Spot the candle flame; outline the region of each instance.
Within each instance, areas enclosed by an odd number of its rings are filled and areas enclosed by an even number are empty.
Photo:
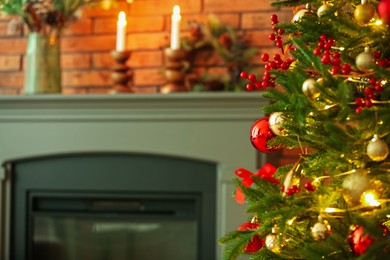
[[[118,20],[118,26],[125,26],[127,23],[126,19],[126,15],[125,12],[121,11],[120,13],[119,11]]]
[[[173,15],[179,17],[180,15],[180,7],[177,5],[176,4],[173,8]]]

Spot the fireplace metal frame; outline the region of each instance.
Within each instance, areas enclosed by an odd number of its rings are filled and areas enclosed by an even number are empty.
[[[31,259],[25,255],[28,243],[21,238],[28,236],[26,227],[26,223],[29,219],[28,199],[26,195],[29,190],[51,190],[58,189],[60,193],[66,189],[71,192],[88,191],[97,191],[108,192],[119,191],[136,193],[141,192],[179,193],[187,192],[200,194],[201,202],[200,211],[202,222],[199,241],[199,252],[198,259],[212,259],[216,258],[217,193],[217,166],[215,162],[155,154],[120,152],[77,152],[79,153],[60,154],[19,159],[6,161],[3,165],[6,170],[6,175],[2,182],[2,201],[5,206],[1,223],[3,229],[1,248],[4,260]],[[96,179],[94,184],[84,182],[94,175],[106,173],[110,170],[115,171],[115,179],[107,175],[102,177],[104,179]],[[171,180],[177,177],[177,184],[173,181],[168,181],[165,187],[158,187],[162,179]],[[26,176],[26,170],[34,170],[34,176]],[[83,179],[84,183],[73,181],[77,177]],[[149,174],[133,174],[143,171]],[[72,164],[78,166],[69,170]],[[55,175],[55,183],[51,177]],[[21,218],[14,220],[14,216]],[[4,215],[4,211],[10,214]]]

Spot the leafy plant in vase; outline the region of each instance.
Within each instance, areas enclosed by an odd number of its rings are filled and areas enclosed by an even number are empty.
[[[15,15],[21,17],[29,30],[26,54],[27,66],[25,69],[25,75],[24,94],[53,93],[61,93],[61,77],[60,54],[60,39],[63,29],[71,22],[77,19],[81,14],[81,8],[86,5],[99,4],[105,1],[83,0],[17,0],[13,1],[7,0],[0,0],[0,10],[5,14]]]

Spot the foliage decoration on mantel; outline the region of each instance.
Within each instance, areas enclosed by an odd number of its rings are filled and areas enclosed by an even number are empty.
[[[245,86],[243,79],[240,78],[240,73],[244,70],[249,71],[254,68],[251,62],[259,48],[249,46],[250,42],[243,34],[236,31],[233,27],[223,24],[215,16],[210,15],[205,25],[195,21],[189,21],[190,33],[181,39],[181,47],[189,52],[191,57],[195,59],[198,54],[203,51],[208,50],[215,53],[222,61],[228,73],[222,76],[217,76],[204,73],[201,75],[191,75],[190,78],[191,91],[240,91],[246,89],[242,86]]]
[[[31,32],[47,33],[53,30],[60,31],[70,22],[78,19],[81,15],[81,10],[84,6],[88,5],[92,6],[106,4],[107,1],[99,0],[0,0],[0,10],[5,14],[20,16],[27,25]],[[109,2],[111,3],[115,2],[113,0]]]

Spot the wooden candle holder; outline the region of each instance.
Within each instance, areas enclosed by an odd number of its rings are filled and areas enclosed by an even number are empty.
[[[161,87],[160,92],[164,94],[168,93],[177,92],[187,92],[188,88],[185,85],[185,70],[188,66],[187,58],[188,52],[184,50],[178,49],[180,50],[173,50],[168,47],[165,51],[165,63],[166,61],[165,78],[167,79],[167,83]]]
[[[130,51],[112,51],[111,54],[112,58],[115,60],[116,64],[113,66],[112,71],[111,77],[113,82],[113,89],[110,93],[134,93],[133,89],[129,85],[129,81],[132,80],[132,75],[130,71],[129,72],[130,67],[126,65],[126,63],[130,56]]]

